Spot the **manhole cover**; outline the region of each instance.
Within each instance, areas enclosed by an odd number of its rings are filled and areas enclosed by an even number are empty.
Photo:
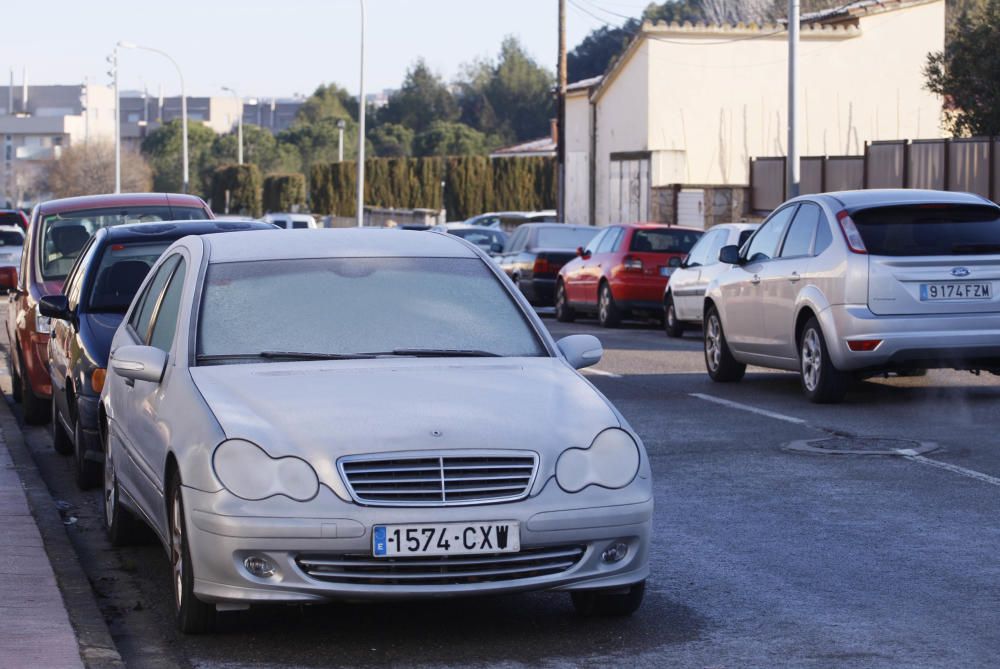
[[[865,455],[906,456],[923,454],[937,449],[937,444],[930,442],[923,442],[912,440],[875,437],[855,437],[838,435],[819,439],[796,441],[785,446],[785,450],[827,455]]]

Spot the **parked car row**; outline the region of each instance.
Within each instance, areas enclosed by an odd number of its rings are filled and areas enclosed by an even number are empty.
[[[170,196],[111,196],[44,203],[34,211],[21,271],[0,269],[0,281],[13,287],[9,312],[10,358],[32,356],[36,369],[14,362],[26,415],[41,423],[43,406],[51,411],[54,447],[75,454],[80,487],[102,483],[105,527],[115,547],[135,540],[140,522],[153,529],[169,557],[176,623],[183,632],[209,632],[219,612],[269,604],[484,594],[554,589],[567,592],[582,615],[629,615],[641,605],[648,572],[653,483],[643,442],[616,409],[576,371],[602,359],[602,344],[589,334],[554,340],[516,287],[474,241],[457,235],[378,229],[277,231],[271,223],[214,220],[199,199]],[[429,388],[449,401],[421,401]]]

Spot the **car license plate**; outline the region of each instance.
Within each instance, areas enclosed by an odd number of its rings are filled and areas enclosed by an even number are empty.
[[[992,284],[988,282],[979,283],[963,282],[949,282],[943,283],[920,284],[920,301],[949,300],[984,299],[992,299]]]
[[[465,555],[488,553],[511,553],[520,551],[519,523],[515,521],[492,521],[486,522],[392,525],[377,525],[373,527],[373,557]]]
[[[675,268],[666,266],[660,266],[659,270],[660,276],[667,277],[671,276]]]

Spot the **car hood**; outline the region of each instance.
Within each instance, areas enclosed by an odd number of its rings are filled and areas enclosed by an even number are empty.
[[[113,338],[124,317],[123,313],[105,313],[95,312],[93,313],[85,313],[83,319],[84,323],[81,332],[85,346],[94,363],[100,367],[107,367]]]
[[[559,358],[512,358],[504,359],[395,359],[220,365],[191,368],[192,378],[228,437],[252,440],[274,457],[296,455],[309,461],[325,481],[335,477],[335,460],[344,455],[431,449],[520,449],[536,451],[541,457],[540,466],[551,466],[562,451],[571,446],[586,448],[602,429],[621,425],[616,413],[598,391]]]

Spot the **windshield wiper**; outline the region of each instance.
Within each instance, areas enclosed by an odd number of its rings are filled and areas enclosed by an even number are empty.
[[[499,354],[481,350],[467,349],[436,349],[414,348],[402,348],[392,350],[390,354],[400,356],[429,357],[501,357]]]
[[[373,359],[375,355],[366,353],[348,354],[309,352],[275,351],[264,351],[257,353],[221,354],[206,354],[198,355],[196,359],[200,362],[232,361],[237,360],[256,360],[260,359],[275,360],[336,360]]]

